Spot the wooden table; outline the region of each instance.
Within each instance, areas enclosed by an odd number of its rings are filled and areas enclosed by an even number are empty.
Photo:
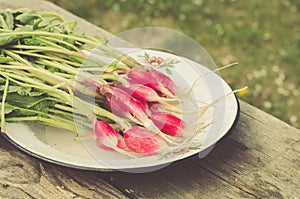
[[[268,114],[261,111],[244,102],[240,102],[241,108],[240,119],[236,126],[213,150],[209,155],[204,158],[193,157],[173,164],[163,169],[154,172],[141,174],[134,174],[119,172],[106,172],[86,171],[67,168],[42,161],[21,152],[1,137],[0,142],[0,198],[136,198],[218,198],[300,198],[300,131],[292,127]],[[37,10],[56,12],[69,19],[78,21],[78,32],[84,32],[90,35],[104,36],[109,33],[87,22],[48,2],[39,0],[20,0],[14,1],[0,0],[0,9],[26,7]]]

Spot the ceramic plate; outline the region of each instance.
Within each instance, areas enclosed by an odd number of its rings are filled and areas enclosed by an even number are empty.
[[[198,63],[169,53],[151,50],[139,49],[141,50],[130,50],[127,53],[142,63],[147,61],[147,56],[163,57],[164,63],[159,66],[155,66],[157,69],[166,74],[176,83],[180,97],[186,99],[181,108],[187,113],[182,115],[184,120],[190,125],[200,124],[207,126],[201,132],[194,136],[188,146],[182,147],[168,153],[148,157],[144,157],[133,159],[119,154],[115,152],[109,152],[98,148],[94,140],[78,140],[74,139],[74,133],[67,131],[37,124],[19,123],[7,123],[7,133],[3,135],[16,146],[27,153],[39,158],[56,164],[83,169],[107,171],[118,169],[138,169],[156,167],[169,164],[196,154],[202,155],[207,153],[230,129],[233,125],[238,115],[239,109],[238,101],[229,85],[217,74],[209,69]]]

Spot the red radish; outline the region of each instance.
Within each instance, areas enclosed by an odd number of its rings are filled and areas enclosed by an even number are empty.
[[[151,102],[156,102],[161,100],[161,99],[158,95],[156,91],[151,88],[141,84],[131,84],[127,87],[123,87],[127,92],[135,98],[142,101]]]
[[[183,129],[184,129],[186,125],[184,121],[172,114],[163,112],[154,112],[150,117],[150,118],[157,127],[164,133],[171,136],[179,137],[183,137]]]
[[[124,80],[129,84],[137,84],[137,82],[132,79],[128,78],[129,77],[124,77]]]
[[[138,68],[132,68],[128,73],[128,77],[137,82],[148,86],[156,90],[159,90],[159,83],[150,73],[145,70]]]
[[[96,121],[94,127],[94,131],[97,138],[98,146],[104,149],[109,150],[115,150],[116,146],[117,147],[121,149],[127,149],[127,147],[125,144],[123,137],[111,127],[108,123],[101,121]]]
[[[141,84],[130,84],[130,85],[126,87],[125,86],[121,87],[123,88],[131,95],[135,98],[142,101],[150,102],[154,102],[169,103],[178,104],[179,103],[178,99],[174,98],[164,98],[159,96],[156,91],[151,88]]]
[[[113,112],[114,111],[116,107],[119,112],[118,108],[120,107],[124,110],[123,114],[130,113],[131,115],[142,123],[147,123],[145,122],[149,121],[148,116],[149,110],[148,105],[144,102],[139,101],[135,99],[127,93],[124,91],[118,88],[114,87],[110,87],[106,86],[107,87],[103,87],[104,92],[111,97],[111,101],[110,105]]]
[[[129,77],[135,81],[140,84],[142,84],[151,88],[158,92],[162,93],[167,96],[170,97],[174,98],[175,96],[156,79],[152,74],[145,70],[138,68],[132,68],[128,73],[128,77]]]
[[[157,70],[156,70],[152,68],[151,67],[150,72],[153,76],[154,77],[166,88],[173,94],[175,95],[175,85],[173,81],[166,75]]]
[[[114,103],[112,106],[112,102],[111,97],[112,96],[106,95],[106,99],[107,103],[112,110],[114,114],[118,114],[117,115],[122,117],[126,117],[130,118],[131,116],[131,114],[126,110],[121,105],[117,103]]]
[[[124,139],[127,146],[131,151],[144,155],[154,155],[159,154],[160,151],[167,146],[165,142],[161,137],[149,130],[142,127],[137,126],[133,126],[131,129],[124,132]]]
[[[174,103],[178,103],[178,99],[172,98],[164,98],[159,96],[155,90],[149,87],[142,84],[136,83],[131,83],[127,82],[130,83],[126,85],[122,84],[117,84],[117,86],[116,87],[122,90],[127,92],[128,94],[141,101],[150,102],[163,102]]]

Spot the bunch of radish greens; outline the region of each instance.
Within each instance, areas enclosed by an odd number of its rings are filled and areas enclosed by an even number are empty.
[[[165,148],[172,145],[176,145],[176,140],[185,139],[184,132],[187,124],[177,115],[179,102],[176,95],[174,82],[167,76],[150,66],[143,66],[130,57],[107,45],[105,39],[101,40],[85,35],[74,33],[76,22],[68,22],[56,14],[39,12],[24,8],[16,10],[8,10],[0,12],[0,75],[1,131],[6,133],[6,122],[36,122],[77,132],[79,128],[92,132],[99,147],[132,156],[139,155],[153,155],[158,154]],[[91,61],[90,67],[85,70],[94,75],[93,69],[100,69],[101,73],[97,79],[91,79],[79,74],[87,57],[83,52],[87,51],[91,52],[95,48],[100,49],[102,55],[117,59],[113,62],[108,64],[95,59]],[[93,111],[93,115],[82,114],[73,103],[79,103],[85,108]],[[85,100],[85,96],[92,96],[96,103],[91,103]]]

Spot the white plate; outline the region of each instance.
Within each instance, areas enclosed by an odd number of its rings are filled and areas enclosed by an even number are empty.
[[[197,102],[196,106],[203,106],[202,102],[209,103],[217,101],[202,117],[200,121],[204,120],[210,124],[203,132],[196,136],[192,145],[202,146],[196,149],[190,150],[180,153],[176,153],[168,154],[163,157],[160,155],[135,159],[130,159],[114,152],[108,152],[96,147],[96,142],[88,140],[74,140],[74,133],[59,129],[36,124],[30,125],[23,123],[7,123],[7,132],[5,137],[11,142],[19,148],[29,154],[39,158],[56,164],[83,169],[107,171],[117,169],[125,170],[128,169],[139,169],[155,167],[168,164],[197,154],[203,155],[215,145],[230,129],[234,124],[239,112],[239,104],[229,85],[219,76],[214,72],[199,64],[190,60],[168,53],[150,50],[135,50],[128,52],[130,56],[142,61],[140,56],[146,52],[151,55],[162,57],[167,61],[174,60],[181,61],[170,68],[172,73],[170,76],[181,90],[185,90],[193,85],[192,98]],[[198,118],[193,118],[186,116],[188,122],[194,122]],[[196,109],[188,106],[194,105],[187,104],[185,108]],[[164,66],[158,70],[165,71]],[[193,84],[196,80],[198,82],[195,86]],[[106,157],[109,162],[106,161]]]

